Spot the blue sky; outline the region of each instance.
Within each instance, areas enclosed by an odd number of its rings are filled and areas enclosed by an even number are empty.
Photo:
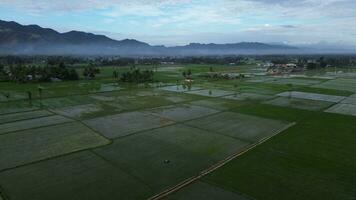
[[[0,0],[0,19],[10,21],[16,21],[23,24],[36,24],[63,32],[74,30],[79,30],[107,35],[115,39],[133,38],[156,45],[160,44],[167,45],[180,45],[192,42],[211,43],[229,43],[247,41],[267,42],[272,43],[303,44],[326,42],[333,44],[350,45],[356,45],[356,0],[350,0],[86,0],[63,0],[59,1],[45,0]]]

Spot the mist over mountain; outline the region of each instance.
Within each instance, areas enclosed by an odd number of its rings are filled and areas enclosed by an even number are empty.
[[[228,44],[207,44],[193,43],[183,46],[168,47],[162,46],[152,46],[146,43],[131,39],[120,40],[115,40],[103,35],[97,35],[90,33],[76,31],[72,31],[64,33],[60,33],[52,29],[44,28],[37,25],[22,25],[15,22],[9,22],[0,20],[0,54],[31,54],[54,55],[112,55],[135,56],[160,56],[209,55],[247,54],[285,54],[300,53],[304,51],[299,48],[285,45],[267,44],[255,42],[247,42]]]

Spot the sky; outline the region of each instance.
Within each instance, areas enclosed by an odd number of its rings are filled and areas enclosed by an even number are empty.
[[[127,38],[140,40],[155,45],[163,45],[170,46],[187,44],[192,42],[207,43],[263,42],[268,43],[282,43],[295,45],[323,44],[352,46],[356,45],[356,0],[0,0],[0,20],[15,21],[22,24],[35,24],[62,32],[77,30],[102,34],[118,40]]]

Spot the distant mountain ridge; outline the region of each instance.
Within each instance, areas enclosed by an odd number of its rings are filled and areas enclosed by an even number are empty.
[[[239,54],[260,54],[293,52],[298,51],[298,48],[285,45],[276,45],[254,42],[247,42],[228,44],[208,44],[192,43],[188,45],[172,47],[158,46],[152,46],[146,43],[133,39],[115,40],[103,35],[99,35],[78,31],[72,31],[64,33],[60,33],[52,29],[47,28],[43,28],[37,25],[22,25],[15,22],[9,22],[0,20],[0,54],[38,54],[53,55],[64,54],[87,55],[146,55],[150,56],[161,55],[216,55]]]

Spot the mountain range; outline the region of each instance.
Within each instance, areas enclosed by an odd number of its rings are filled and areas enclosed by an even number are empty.
[[[135,56],[168,56],[201,55],[220,55],[243,54],[275,54],[298,53],[301,49],[296,47],[284,45],[269,44],[254,42],[247,42],[227,44],[207,44],[193,43],[183,46],[168,47],[164,46],[152,46],[146,43],[132,39],[119,40],[115,40],[103,35],[99,35],[78,31],[73,31],[62,33],[56,31],[52,29],[44,28],[37,25],[22,25],[18,23],[5,21],[0,20],[0,54],[16,54],[59,55],[112,55]]]

